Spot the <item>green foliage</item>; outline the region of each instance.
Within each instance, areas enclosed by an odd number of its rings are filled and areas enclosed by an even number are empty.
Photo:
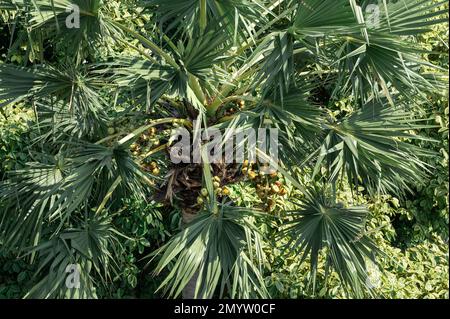
[[[406,133],[407,130],[419,129],[427,126],[419,122],[424,121],[409,117],[409,112],[402,110],[400,104],[397,109],[382,106],[377,103],[369,103],[359,110],[335,123],[329,125],[329,132],[322,145],[316,166],[315,173],[319,171],[321,164],[325,161],[331,180],[336,181],[342,176],[346,175],[348,181],[356,187],[363,185],[372,195],[378,192],[385,193],[393,193],[399,190],[409,190],[409,185],[413,183],[420,184],[425,178],[429,167],[420,159],[433,154],[406,142],[411,139],[421,139],[432,143],[432,140],[419,136]]]
[[[384,252],[385,257],[378,259],[378,265],[370,264],[367,281],[379,298],[395,299],[400,298],[416,299],[429,298],[448,298],[449,288],[449,268],[448,245],[445,240],[435,234],[428,237],[426,241],[401,248],[396,247],[398,230],[393,226],[396,219],[409,213],[406,209],[399,207],[399,200],[386,195],[375,202],[368,202],[366,198],[360,196],[356,199],[358,204],[366,203],[369,208],[369,215],[367,219],[367,235],[373,239],[380,250]],[[310,265],[309,260],[302,262],[292,254],[286,256],[282,251],[285,244],[275,241],[266,248],[270,264],[274,265],[271,272],[265,278],[267,286],[273,298],[346,298],[345,292],[342,288],[338,272],[326,272],[326,259],[323,255],[318,260],[317,283],[316,293],[312,292],[309,284]],[[341,200],[347,200],[352,196],[348,193]],[[412,229],[409,224],[405,228]]]
[[[326,260],[325,269],[331,268],[338,273],[343,285],[347,286],[348,291],[352,291],[353,295],[359,298],[364,297],[365,291],[372,293],[371,287],[367,285],[368,278],[366,261],[374,262],[374,256],[380,252],[374,243],[364,234],[365,222],[368,213],[364,207],[355,206],[347,208],[340,203],[334,203],[327,198],[323,192],[306,193],[304,203],[299,205],[298,210],[291,212],[292,220],[287,225],[287,229],[283,230],[292,233],[294,249],[298,249],[301,253],[301,262],[309,256],[311,265],[312,289],[315,293],[319,255],[325,250]]]
[[[406,298],[410,299],[435,298],[449,298],[449,284],[448,225],[449,221],[448,188],[448,97],[437,98],[433,97],[426,109],[435,115],[428,123],[437,127],[417,131],[420,135],[435,140],[435,142],[417,142],[418,145],[435,152],[435,156],[427,157],[426,162],[433,168],[432,178],[426,179],[424,185],[416,186],[414,194],[401,199],[388,195],[378,196],[374,202],[366,196],[355,196],[348,191],[341,194],[340,199],[344,202],[349,202],[360,205],[367,205],[370,213],[367,219],[367,235],[375,240],[379,249],[385,253],[386,257],[380,259],[377,267],[373,267],[373,279],[374,291],[382,298]],[[294,254],[288,257],[281,253],[283,245],[276,241],[268,256],[275,266],[266,280],[271,295],[278,298],[345,298],[336,272],[325,277],[324,259],[319,259],[318,282],[317,294],[312,294],[308,286],[310,266],[307,260],[301,264]],[[442,53],[429,55],[429,60],[443,67],[448,67],[447,48],[448,28],[444,25],[433,27],[433,31],[420,36],[421,44],[429,49]],[[352,105],[346,98],[338,103],[334,115],[345,114],[352,111]],[[423,113],[425,109],[418,109],[417,114]]]
[[[188,292],[193,297],[234,297],[347,298],[367,296],[385,298],[448,298],[448,84],[448,26],[442,23],[448,16],[448,1],[428,0],[383,1],[378,24],[372,24],[365,9],[375,1],[338,0],[270,1],[225,0],[175,1],[32,0],[0,0],[0,164],[0,262],[0,297],[61,298],[108,298],[177,297]],[[261,162],[231,165],[211,165],[206,159],[208,143],[201,146],[203,164],[177,165],[168,160],[174,142],[169,134],[181,126],[196,134],[194,128],[278,128],[280,156],[278,174],[263,174]],[[79,290],[66,286],[67,267],[75,263],[81,272]],[[72,4],[81,7],[80,28],[68,29],[65,22]]]
[[[32,277],[37,267],[28,264],[25,260],[17,258],[14,254],[10,254],[5,252],[1,252],[0,257],[0,299],[18,299],[23,297],[27,292],[29,288],[29,281]]]
[[[194,276],[198,277],[195,287],[195,298],[211,298],[216,290],[220,288],[220,297],[224,296],[226,290],[231,298],[269,297],[261,275],[261,268],[264,261],[264,254],[262,248],[261,237],[255,225],[255,219],[258,213],[244,208],[239,208],[223,205],[215,215],[207,212],[203,213],[181,232],[170,239],[160,250],[154,253],[162,253],[162,256],[154,272],[158,274],[171,263],[170,272],[173,276],[168,276],[161,285],[165,293],[175,297],[180,295],[187,282]],[[194,265],[189,261],[193,259]],[[257,260],[256,264],[253,259]]]
[[[34,118],[34,112],[31,110],[17,106],[15,107],[8,107],[2,110],[0,116],[0,160],[1,164],[0,174],[0,178],[3,178],[3,174],[7,171],[11,171],[12,169],[19,168],[27,159],[28,155],[26,151],[26,147],[30,137],[27,135],[28,129]]]
[[[170,234],[171,225],[166,225],[163,220],[164,208],[159,204],[146,202],[142,199],[132,197],[125,199],[122,206],[114,217],[112,222],[117,230],[122,235],[117,238],[121,244],[117,255],[122,256],[118,260],[118,274],[110,284],[108,289],[103,288],[99,290],[100,297],[113,298],[151,298],[160,297],[155,292],[161,280],[157,278],[152,277],[144,267],[145,263],[142,259],[146,252],[159,248],[167,239]]]

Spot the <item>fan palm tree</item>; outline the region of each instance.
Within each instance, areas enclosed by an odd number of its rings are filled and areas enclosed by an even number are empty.
[[[0,249],[29,257],[31,262],[39,264],[38,281],[27,297],[96,297],[96,286],[112,281],[117,271],[119,237],[110,220],[120,208],[121,199],[130,196],[159,201],[180,209],[184,226],[169,241],[147,257],[158,262],[152,272],[166,276],[159,289],[167,296],[188,298],[233,297],[270,297],[263,279],[267,264],[259,224],[272,222],[274,203],[270,196],[280,195],[291,202],[293,209],[278,212],[280,226],[279,239],[286,242],[286,248],[311,263],[311,284],[315,287],[319,256],[325,256],[326,267],[336,271],[349,296],[363,297],[376,294],[367,283],[367,264],[382,254],[365,231],[366,207],[347,207],[336,200],[336,190],[342,183],[373,196],[381,193],[406,194],[425,181],[431,169],[423,159],[434,154],[413,145],[412,140],[422,138],[417,131],[430,126],[427,118],[417,118],[411,110],[429,102],[430,97],[445,94],[446,71],[423,60],[424,51],[415,40],[417,35],[446,20],[446,1],[416,0],[387,1],[355,0],[179,0],[113,1],[91,0],[1,0],[1,16],[11,38],[6,62],[0,64],[0,106],[22,104],[32,107],[37,118],[26,166],[10,173],[0,185]],[[200,129],[275,128],[278,132],[279,159],[258,148],[258,162],[209,162],[207,140],[200,145],[201,162],[172,164],[169,154],[175,143],[171,130],[184,127],[195,140]],[[242,208],[229,197],[229,187],[246,179],[258,190],[265,204]],[[68,289],[65,283],[67,265],[79,264],[81,289]],[[350,97],[352,112],[336,117],[332,113],[334,103]],[[299,181],[298,168],[316,182],[311,186]],[[295,189],[289,197],[277,180],[282,178]],[[278,173],[264,174],[263,163],[276,165]],[[19,51],[26,55],[20,65],[9,59]],[[73,28],[65,22],[79,18],[79,25]]]

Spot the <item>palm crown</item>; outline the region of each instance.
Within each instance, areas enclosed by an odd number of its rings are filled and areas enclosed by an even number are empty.
[[[262,185],[282,179],[292,186],[291,207],[277,215],[280,240],[311,263],[311,282],[314,289],[319,256],[324,253],[327,265],[336,271],[349,294],[360,297],[373,293],[367,283],[367,263],[381,253],[365,232],[366,207],[345,207],[335,200],[336,188],[343,184],[374,196],[381,193],[403,194],[413,191],[412,185],[424,182],[431,168],[422,160],[432,154],[411,142],[422,138],[416,131],[429,127],[427,118],[416,118],[410,110],[430,102],[428,97],[444,94],[446,72],[423,59],[423,50],[414,39],[434,24],[442,23],[446,11],[438,9],[447,1],[265,0],[182,0],[112,1],[90,0],[0,0],[1,17],[12,29],[11,55],[26,38],[26,60],[22,63],[0,63],[0,106],[25,103],[34,109],[36,120],[33,143],[29,146],[30,160],[23,168],[10,172],[0,186],[0,245],[40,264],[39,281],[29,292],[29,297],[95,297],[95,286],[114,280],[120,255],[120,234],[111,224],[112,217],[120,213],[121,198],[132,196],[161,201],[180,209],[185,226],[162,247],[149,253],[155,273],[166,276],[160,287],[168,296],[210,297],[214,295],[237,297],[269,297],[262,278],[266,265],[260,223],[273,223],[273,199],[258,207],[241,207],[227,196],[231,185],[246,178],[262,193],[275,191]],[[279,133],[279,174],[256,174],[261,163],[209,163],[204,149],[201,164],[171,164],[167,156],[172,144],[170,129],[183,126],[195,135],[194,123],[200,128],[276,127]],[[66,266],[76,263],[81,269],[81,290],[69,290],[64,284]],[[346,115],[332,116],[333,104],[347,97],[352,107]],[[74,4],[80,11],[79,27],[67,29],[66,23]],[[305,173],[315,186],[300,181]],[[285,189],[274,188],[283,197]],[[259,154],[270,162],[270,155]]]

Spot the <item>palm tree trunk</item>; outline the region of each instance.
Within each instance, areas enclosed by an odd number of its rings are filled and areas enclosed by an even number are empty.
[[[193,276],[189,281],[185,287],[182,292],[182,298],[185,299],[195,299],[195,290],[198,278],[198,271],[196,271]]]
[[[185,287],[182,292],[182,298],[185,299],[195,299],[195,290],[198,278],[198,270],[197,270],[189,281]],[[185,227],[194,219],[196,215],[189,212],[185,209],[182,209],[182,217],[183,227]]]

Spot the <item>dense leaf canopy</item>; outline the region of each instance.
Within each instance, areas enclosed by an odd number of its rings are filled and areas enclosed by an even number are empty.
[[[436,127],[429,110],[433,101],[447,98],[447,66],[427,59],[428,52],[417,40],[448,19],[448,1],[416,0],[389,1],[353,0],[173,0],[117,1],[86,0],[0,0],[0,15],[7,49],[0,64],[0,108],[23,107],[31,109],[34,123],[30,126],[25,160],[2,173],[0,184],[0,250],[22,257],[39,267],[26,297],[91,298],[122,275],[126,246],[138,240],[123,233],[114,221],[125,216],[130,197],[167,209],[160,220],[183,220],[182,227],[174,227],[170,239],[151,248],[144,236],[140,253],[152,273],[163,277],[157,291],[168,297],[184,296],[192,285],[192,297],[270,297],[263,274],[272,266],[267,255],[267,227],[277,227],[276,241],[283,244],[282,251],[294,254],[300,263],[307,260],[311,269],[306,279],[315,295],[321,259],[328,273],[336,273],[347,296],[361,297],[378,295],[368,280],[368,266],[387,256],[366,230],[369,208],[341,202],[338,191],[345,189],[355,196],[395,196],[404,201],[427,183],[435,167],[429,161],[437,154],[423,145],[438,142],[422,132]],[[210,164],[205,157],[208,144],[201,145],[202,163],[180,165],[169,162],[172,129],[184,127],[195,136],[196,128],[277,128],[279,136],[279,174],[263,174],[262,163]],[[243,181],[253,185],[263,202],[246,206],[228,193]],[[81,269],[80,290],[66,288],[66,268],[74,263]],[[158,227],[151,213],[145,213],[138,227]],[[344,112],[335,112],[335,105],[344,100],[350,105]],[[284,207],[276,205],[276,195],[286,203]]]

